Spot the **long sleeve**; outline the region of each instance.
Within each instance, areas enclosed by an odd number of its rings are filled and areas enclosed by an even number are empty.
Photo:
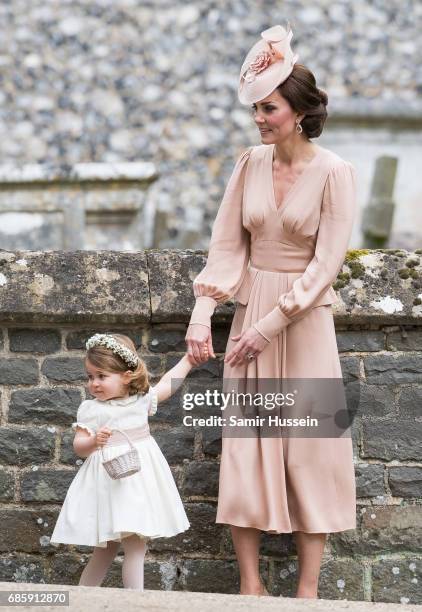
[[[324,189],[321,211],[314,256],[306,268],[302,276],[295,280],[290,290],[280,295],[276,307],[254,325],[255,329],[270,341],[291,323],[301,318],[316,304],[319,299],[330,287],[335,280],[343,264],[352,231],[356,208],[356,180],[354,167],[349,162],[343,161],[330,169]]]
[[[189,324],[198,323],[203,325],[210,326],[211,317],[218,303],[224,302],[231,298],[237,291],[241,284],[247,269],[250,251],[250,234],[243,226],[242,208],[244,180],[247,165],[252,147],[249,147],[238,159],[228,183],[213,226],[206,265],[193,281],[193,289],[196,300]]]

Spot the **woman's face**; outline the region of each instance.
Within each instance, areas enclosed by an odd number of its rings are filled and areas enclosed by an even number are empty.
[[[268,96],[262,100],[252,105],[252,110],[255,123],[260,131],[261,139],[264,144],[270,144],[283,142],[289,139],[296,134],[296,118],[301,119],[302,116],[293,111],[289,104],[281,95],[277,89]]]

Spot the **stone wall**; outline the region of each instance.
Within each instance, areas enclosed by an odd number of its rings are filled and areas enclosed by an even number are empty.
[[[130,162],[117,164],[105,163],[80,163],[73,166],[57,166],[38,164],[29,164],[18,167],[7,164],[0,167],[0,243],[4,249],[58,250],[96,249],[133,250],[153,246],[154,212],[148,204],[147,192],[150,185],[157,177],[156,167],[150,162]]]
[[[0,252],[0,367],[1,397],[0,448],[0,580],[76,584],[91,549],[80,546],[50,546],[49,539],[67,488],[82,461],[73,454],[71,425],[80,401],[86,397],[83,361],[85,339],[97,330],[122,331],[132,337],[155,382],[184,353],[184,334],[193,302],[191,280],[204,264],[204,253],[196,251],[146,251],[133,253],[105,252]],[[340,300],[334,308],[338,344],[348,399],[352,401],[358,385],[361,399],[353,430],[355,465],[358,496],[358,529],[331,535],[324,556],[320,585],[321,598],[421,603],[422,486],[421,407],[422,397],[422,325],[421,252],[394,251],[349,252],[335,285]],[[150,419],[151,429],[170,464],[191,522],[190,530],[174,538],[151,541],[146,564],[146,588],[161,589],[237,592],[238,572],[228,527],[215,524],[220,442],[199,429],[192,431],[183,426],[172,398],[160,406],[156,416]],[[288,534],[276,536],[262,535],[261,572],[273,594],[293,595],[297,574],[297,558],[293,538]],[[232,302],[218,308],[214,320],[214,345],[218,358],[191,372],[188,384],[215,384],[222,374],[222,359],[233,309]],[[115,561],[105,584],[120,586],[121,556]]]
[[[206,248],[210,227],[236,156],[247,146],[261,142],[247,108],[241,107],[237,99],[237,80],[242,60],[263,29],[289,19],[294,31],[293,48],[315,74],[319,85],[327,90],[329,97],[329,120],[321,142],[355,164],[359,172],[359,208],[366,203],[375,157],[383,153],[400,157],[397,185],[398,206],[391,245],[416,249],[422,225],[417,159],[422,155],[421,132],[421,10],[417,0],[387,2],[308,0],[218,2],[214,0],[90,0],[42,0],[14,0],[0,5],[3,34],[0,44],[2,83],[0,94],[0,163],[33,163],[71,165],[83,162],[122,162],[144,160],[157,164],[160,175],[151,192],[153,207],[169,212],[167,235],[160,246],[190,246],[180,240],[184,230],[197,233],[196,247]],[[356,235],[353,246],[360,244]]]

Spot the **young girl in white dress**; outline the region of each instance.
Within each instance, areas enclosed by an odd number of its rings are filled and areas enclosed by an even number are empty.
[[[80,578],[79,585],[100,586],[122,543],[124,553],[122,576],[124,587],[143,591],[144,573],[143,568],[147,539],[173,536],[188,529],[190,525],[168,464],[154,438],[149,434],[148,417],[157,411],[157,402],[167,400],[176,390],[174,379],[180,385],[192,367],[186,355],[168,372],[164,375],[155,387],[150,386],[146,366],[136,353],[136,348],[129,337],[119,334],[96,334],[88,340],[85,364],[88,376],[88,390],[95,399],[84,400],[79,407],[76,422],[71,425],[76,431],[73,446],[77,455],[86,459],[71,483],[51,538],[52,545],[61,543],[94,546],[94,551]],[[101,463],[128,451],[128,442],[115,428],[125,431],[138,451],[141,465],[140,471],[119,479],[112,479]]]

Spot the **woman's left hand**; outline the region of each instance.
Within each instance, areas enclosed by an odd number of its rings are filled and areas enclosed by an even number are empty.
[[[248,359],[246,355],[251,354],[256,358],[269,343],[254,327],[250,327],[241,334],[230,338],[237,343],[226,355],[224,361],[232,366],[239,365],[245,363],[249,363],[253,360]]]

